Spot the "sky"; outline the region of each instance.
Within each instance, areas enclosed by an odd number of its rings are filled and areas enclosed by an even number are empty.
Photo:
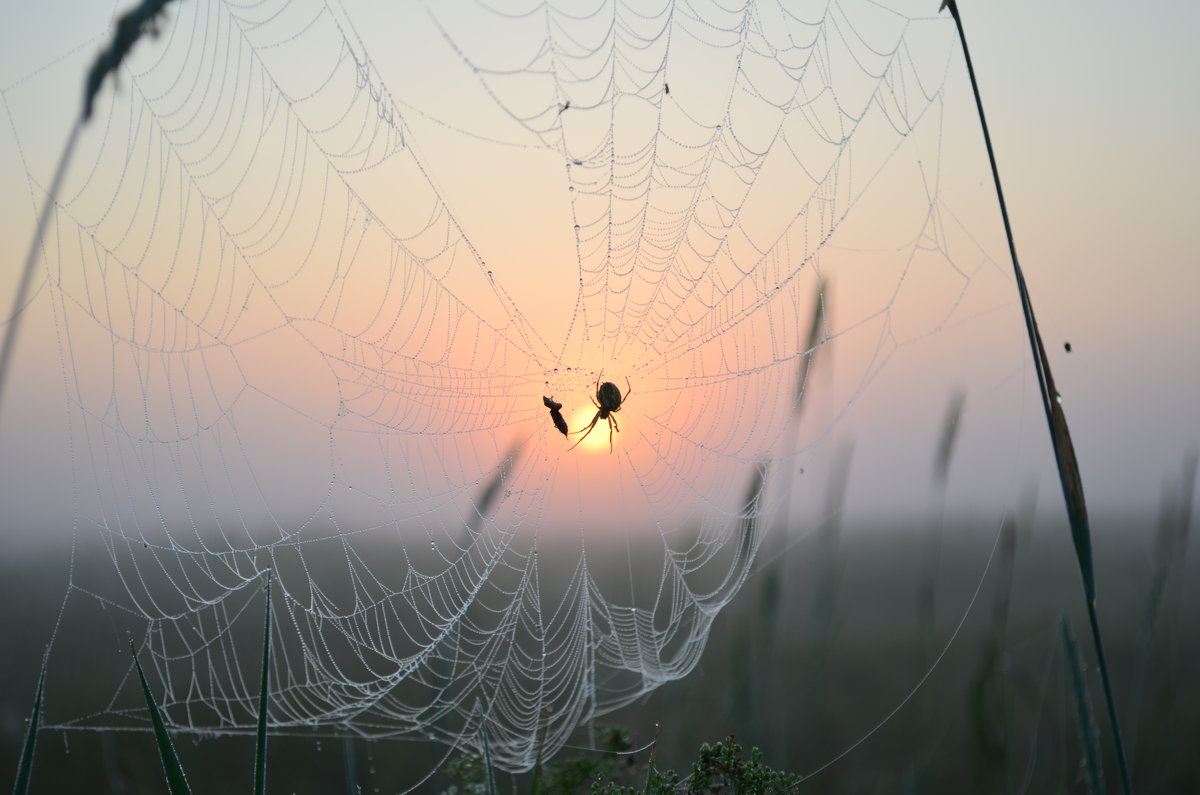
[[[1019,251],[1067,414],[1094,514],[1151,510],[1188,449],[1200,444],[1200,372],[1192,365],[1200,333],[1192,304],[1200,291],[1197,269],[1200,157],[1191,141],[1200,113],[1191,89],[1200,77],[1200,57],[1191,39],[1200,29],[1200,12],[1192,4],[1020,3],[961,5]],[[700,354],[665,353],[645,337],[619,350],[604,311],[580,322],[572,294],[576,275],[590,273],[603,225],[582,198],[565,205],[559,158],[518,148],[496,162],[489,152],[415,117],[413,146],[431,167],[437,187],[480,251],[443,256],[445,282],[479,313],[480,328],[504,326],[511,341],[525,322],[549,338],[561,359],[474,347],[461,355],[474,366],[498,356],[515,365],[533,408],[504,400],[505,384],[493,385],[464,431],[487,436],[487,451],[441,436],[427,443],[408,475],[423,504],[437,501],[437,460],[452,460],[454,488],[470,488],[540,418],[535,455],[552,449],[540,392],[556,390],[572,430],[590,420],[588,394],[602,376],[635,395],[616,417],[627,430],[615,435],[622,474],[612,475],[604,420],[574,459],[558,458],[571,473],[564,511],[578,515],[606,509],[605,478],[641,488],[648,518],[687,523],[686,490],[653,491],[675,464],[662,431],[699,446],[684,458],[722,494],[721,513],[737,509],[746,463],[784,431],[781,391],[764,375],[749,398],[723,383],[683,400],[672,397],[679,379],[749,370],[775,356],[759,347],[774,310],[765,311]],[[1012,333],[1016,300],[1001,268],[982,268],[973,282],[984,294],[950,330],[925,328],[926,308],[955,301],[953,282],[918,269],[892,300],[873,293],[894,282],[848,281],[859,261],[834,246],[826,253],[831,317],[861,331],[835,343],[833,365],[818,364],[794,466],[825,475],[838,448],[854,445],[854,494],[874,518],[905,499],[913,486],[896,472],[919,462],[922,487],[947,396],[965,380],[964,448],[955,505],[994,512],[1034,481],[1051,506],[1058,500],[1039,408],[1032,400],[1028,345]],[[117,515],[129,482],[107,470],[124,457],[119,440],[102,439],[64,421],[73,379],[91,383],[100,395],[120,364],[62,370],[65,320],[43,290],[28,310],[0,415],[0,488],[9,538],[71,526],[80,492],[100,492],[82,513]],[[0,289],[0,305],[8,306],[41,196],[32,196],[24,162],[43,180],[65,137],[79,95],[63,89],[99,47],[115,11],[97,3],[10,4],[0,46],[0,79],[8,122],[0,132],[3,227],[13,276]],[[414,454],[383,451],[359,431],[331,434],[337,377],[316,376],[298,390],[286,338],[268,335],[246,343],[237,366],[254,366],[262,397],[240,427],[244,466],[267,494],[324,493],[332,479],[392,489],[378,472]],[[426,19],[395,33],[384,24],[383,5],[347,2],[333,6],[354,22],[388,87],[399,99],[472,119],[472,77],[461,71],[433,81],[404,61],[442,43]],[[394,307],[369,283],[344,279],[343,305],[331,310],[322,292],[289,291],[286,260],[279,260],[277,301],[367,337],[400,343],[359,319]],[[387,180],[412,183],[411,165],[379,165],[385,179],[355,182],[372,211],[420,245],[443,246],[444,227],[427,223],[430,195],[390,195]],[[980,141],[963,136],[943,144],[945,163],[966,152],[961,189],[986,253],[1005,265]],[[80,192],[75,204],[114,224],[123,211],[140,220],[134,187],[100,189],[85,167],[99,158],[99,137],[91,133],[67,182]],[[429,432],[467,400],[430,398],[428,415],[379,402],[361,410],[374,419],[403,417]],[[911,338],[880,365],[869,307],[888,299],[893,333]],[[809,270],[790,284],[791,319],[804,324],[816,278]],[[543,280],[512,277],[531,258],[576,260],[580,268],[548,271]],[[732,420],[744,452],[709,466],[706,451],[724,444]],[[584,293],[594,308],[626,288],[589,277]],[[293,211],[308,224],[325,217],[315,193],[299,193]],[[512,119],[485,115],[473,123],[516,141]],[[364,233],[361,251],[387,258],[388,242]],[[76,339],[77,350],[104,359],[105,339]],[[604,353],[590,355],[581,330],[589,321]],[[185,486],[177,496],[150,496],[161,508],[194,497]],[[681,80],[673,88],[679,102],[704,107]],[[964,88],[958,55],[950,59],[951,86]],[[236,464],[223,463],[229,481],[244,484]],[[886,228],[865,210],[849,219]],[[231,484],[228,496],[241,505],[250,499]],[[507,419],[497,433],[487,418],[499,412]],[[866,307],[860,327],[846,322],[860,306]],[[512,184],[522,184],[521,202],[505,194]],[[585,194],[587,164],[573,178]],[[543,475],[531,456],[524,477]],[[466,23],[450,37],[479,35]],[[539,515],[531,500],[516,515]],[[229,338],[260,333],[226,328]],[[569,207],[582,228],[572,236]],[[313,470],[295,462],[332,461]],[[209,483],[205,500],[224,492]],[[576,141],[591,134],[582,121]],[[196,482],[180,468],[179,482]]]

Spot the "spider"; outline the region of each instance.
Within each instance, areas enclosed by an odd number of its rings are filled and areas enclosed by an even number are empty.
[[[619,411],[624,402],[633,393],[627,377],[627,391],[623,397],[617,386],[611,382],[600,383],[598,375],[596,393],[592,401],[598,410],[591,422],[586,428],[573,432],[584,434],[569,450],[579,445],[591,432],[599,420],[608,420],[610,431],[610,454],[612,451],[612,438],[613,430],[620,431],[614,413]]]

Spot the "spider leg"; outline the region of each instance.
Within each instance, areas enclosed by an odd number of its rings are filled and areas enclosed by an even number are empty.
[[[579,433],[585,433],[591,430],[594,426],[600,417],[600,412],[598,411],[594,416],[592,421],[586,428],[571,432],[572,434]]]
[[[610,433],[610,454],[613,450],[613,429],[620,433],[619,425],[614,415],[610,413],[609,417],[607,419],[609,423]]]
[[[580,444],[590,433],[595,426],[600,416],[600,412],[597,412],[590,424],[586,428],[579,431],[575,431],[572,433],[583,433],[583,436],[567,450],[572,450]]]
[[[632,393],[630,382],[627,375],[627,391],[622,399],[622,403],[629,398]]]

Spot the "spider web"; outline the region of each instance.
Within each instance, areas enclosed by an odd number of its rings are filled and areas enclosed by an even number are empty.
[[[523,770],[563,745],[576,727],[693,670],[714,619],[748,577],[769,516],[792,520],[801,466],[821,468],[821,452],[855,406],[877,395],[895,408],[941,399],[941,384],[970,374],[970,328],[1013,319],[1009,279],[945,193],[984,178],[976,148],[965,172],[945,168],[958,154],[945,135],[959,62],[950,20],[870,3],[448,3],[388,9],[307,1],[249,3],[186,0],[155,41],[140,48],[87,130],[42,250],[69,407],[78,528],[103,542],[104,566],[73,566],[68,608],[94,603],[138,631],[143,659],[157,670],[165,713],[175,728],[212,732],[252,731],[257,713],[257,644],[265,574],[275,577],[270,723],[277,728],[321,726],[372,737],[414,735],[478,748],[484,726],[497,764]],[[557,399],[573,432],[587,426],[599,382],[612,381],[623,394],[612,435],[604,418],[577,449],[555,430],[542,397]],[[4,92],[35,195],[45,171],[24,122],[44,71]],[[53,721],[60,728],[143,725],[127,680],[107,704]],[[895,369],[914,346],[939,357],[902,390]],[[838,379],[821,385],[808,368],[822,349],[838,350]],[[996,382],[1021,370],[1019,339]]]

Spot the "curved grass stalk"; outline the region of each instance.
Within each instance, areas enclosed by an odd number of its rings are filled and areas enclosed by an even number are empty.
[[[165,5],[173,0],[143,0],[140,4],[124,13],[119,19],[111,42],[97,57],[87,75],[81,116],[73,126],[48,191],[22,271],[4,339],[0,349],[0,401],[2,401],[6,379],[32,279],[37,253],[41,248],[51,208],[56,206],[58,194],[82,127],[91,117],[95,101],[106,77],[115,73],[136,42],[145,34],[157,35],[159,21],[165,12]]]
[[[1025,279],[1017,255],[1009,217],[977,82],[956,0],[943,0],[941,9],[949,9],[957,28],[972,87],[996,190],[1041,394],[1066,505],[1074,546],[1082,580],[1091,629],[1104,691],[1108,716],[1113,734],[1118,766],[1125,795],[1131,795],[1132,787],[1096,609],[1096,594],[1089,524],[1080,471],[1063,409],[1053,379],[1050,366],[1035,318]]]

